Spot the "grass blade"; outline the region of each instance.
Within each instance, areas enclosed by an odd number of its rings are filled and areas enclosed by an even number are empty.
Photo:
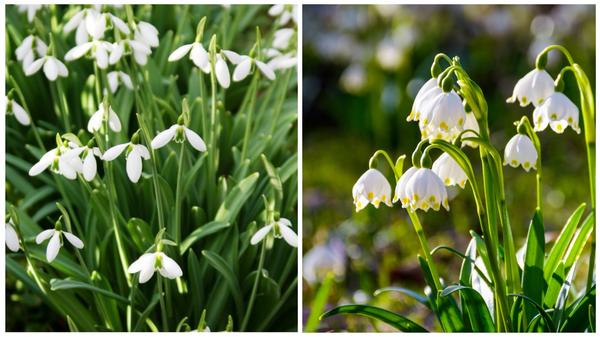
[[[341,314],[355,314],[364,316],[378,320],[388,324],[397,329],[403,332],[427,332],[427,330],[411,320],[403,316],[384,309],[366,305],[345,305],[337,307],[323,314],[320,318],[322,319]]]

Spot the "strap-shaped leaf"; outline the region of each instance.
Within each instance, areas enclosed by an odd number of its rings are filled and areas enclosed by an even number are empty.
[[[586,323],[589,319],[589,307],[590,305],[595,307],[596,303],[596,285],[594,284],[586,294],[570,305],[566,311],[566,316],[560,328],[560,332],[583,332],[587,328],[588,324]],[[594,329],[595,331],[595,322],[592,321]]]
[[[507,296],[513,296],[521,298],[527,302],[533,305],[533,306],[542,317],[546,323],[547,327],[548,327],[549,331],[555,331],[555,325],[554,323],[547,312],[536,302],[532,299],[525,295],[521,294],[510,294]]]
[[[427,332],[427,330],[418,324],[403,316],[384,309],[366,305],[350,304],[352,305],[342,305],[324,313],[320,318],[322,319],[341,314],[355,314],[364,316],[378,320],[388,324],[397,329],[404,332]]]
[[[570,216],[551,249],[545,262],[544,267],[544,278],[548,284],[550,283],[549,279],[558,266],[559,262],[567,250],[569,244],[573,238],[580,220],[586,208],[586,204],[582,203]]]
[[[587,241],[592,232],[595,219],[594,213],[590,213],[586,218],[571,244],[566,255],[564,259],[565,263],[565,271],[569,270],[579,258]]]
[[[117,300],[126,304],[129,304],[129,300],[124,297],[107,290],[82,282],[74,280],[66,279],[51,279],[50,282],[51,290],[54,291],[61,290],[82,289],[89,290],[97,293]]]
[[[189,248],[193,244],[199,240],[207,236],[215,233],[230,226],[230,222],[218,221],[214,221],[201,226],[197,228],[184,239],[180,245],[180,254],[183,255]]]
[[[239,316],[241,316],[242,308],[242,297],[241,290],[239,282],[230,265],[220,256],[213,252],[206,250],[202,251],[203,256],[207,259],[208,263],[214,268],[222,275],[230,290],[233,296]]]
[[[544,232],[543,221],[539,209],[534,214],[530,224],[526,244],[526,249],[524,263],[524,267],[522,279],[522,287],[524,295],[536,303],[542,303],[543,299],[543,292],[545,285],[540,283],[543,282],[544,248]],[[528,322],[536,315],[536,310],[530,306],[525,305],[525,311]]]
[[[259,176],[258,171],[241,180],[238,185],[229,192],[226,198],[219,208],[214,219],[216,221],[233,221],[236,217],[244,204],[253,192],[255,184]]]
[[[479,292],[470,287],[461,285],[450,285],[443,290],[440,294],[443,297],[450,295],[454,292],[459,291],[464,295],[464,304],[463,311],[467,311],[473,332],[495,332],[496,330],[494,323],[485,301]]]
[[[383,293],[390,292],[398,292],[407,295],[415,300],[420,303],[431,309],[431,306],[428,298],[412,290],[400,287],[387,287],[379,289],[378,289],[374,292],[374,296],[377,296]]]

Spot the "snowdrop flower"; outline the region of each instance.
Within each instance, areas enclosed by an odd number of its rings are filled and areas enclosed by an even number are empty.
[[[115,132],[119,132],[121,129],[121,123],[117,115],[110,105],[106,102],[102,102],[99,106],[97,111],[93,114],[88,122],[87,129],[90,133],[94,133],[95,131],[99,131],[102,127],[105,121],[108,120],[108,127]]]
[[[408,208],[410,203],[410,199],[406,192],[406,187],[407,183],[413,175],[418,169],[417,167],[411,167],[402,174],[396,185],[395,190],[393,201],[394,203],[400,201],[403,208]]]
[[[17,8],[19,12],[23,13],[27,12],[27,18],[30,23],[32,22],[38,10],[39,10],[45,5],[17,5]]]
[[[89,182],[93,180],[96,175],[97,171],[97,163],[95,157],[96,156],[100,158],[102,157],[102,153],[98,147],[92,147],[90,143],[86,146],[76,146],[78,144],[70,143],[71,150],[70,150],[70,155],[81,156],[82,163],[81,167],[77,167],[77,172],[82,174],[85,180]]]
[[[150,159],[150,154],[147,148],[143,145],[137,144],[138,134],[136,133],[132,138],[131,142],[117,145],[105,151],[101,158],[102,160],[111,161],[115,159],[125,150],[126,152],[126,168],[127,174],[131,182],[136,183],[138,182],[141,175],[143,166],[142,159],[146,160]]]
[[[246,55],[242,55],[239,59],[233,59],[228,56],[228,57],[232,63],[237,64],[233,74],[233,80],[236,82],[242,81],[244,79],[249,75],[251,68],[252,64],[255,64],[262,74],[270,80],[274,80],[276,76],[272,68],[268,65],[251,57]]]
[[[19,238],[13,224],[12,219],[10,219],[5,225],[5,241],[6,245],[11,251],[16,252],[18,251],[20,247]]]
[[[271,59],[267,62],[267,66],[273,70],[273,71],[286,69],[296,67],[297,63],[297,58],[294,52],[283,54],[277,49],[270,48],[265,51],[265,55]]]
[[[215,73],[217,80],[221,86],[222,87],[226,89],[230,86],[230,75],[229,70],[225,61],[221,55],[217,53],[216,58],[215,69]],[[234,79],[235,81],[235,76]]]
[[[120,60],[123,55],[127,55],[131,54],[134,56],[134,60],[140,65],[146,65],[148,57],[152,52],[149,46],[143,43],[136,40],[124,39],[119,41],[112,44],[111,48],[111,52],[109,58],[109,64],[114,65]]]
[[[31,35],[26,37],[15,51],[16,56],[17,60],[22,63],[24,73],[26,70],[36,57],[42,57],[47,54],[48,48],[46,44],[38,37]]]
[[[391,207],[392,206],[391,199],[391,186],[383,174],[379,171],[375,169],[369,169],[360,177],[353,187],[352,191],[353,199],[357,212],[363,209],[370,203],[377,208],[378,208],[381,202]]]
[[[577,107],[567,96],[560,92],[554,92],[540,105],[535,108],[533,113],[534,127],[534,131],[538,132],[546,129],[548,124],[554,132],[561,134],[569,126],[578,133],[580,133],[579,122],[579,111]]]
[[[284,50],[289,46],[291,38],[295,35],[295,30],[291,28],[284,28],[277,30],[274,34],[274,39],[273,37],[272,47],[277,49]]]
[[[297,24],[297,8],[295,5],[277,4],[270,7],[268,12],[269,16],[278,17],[278,24],[282,25],[286,25],[291,19]]]
[[[38,175],[48,168],[53,172],[62,175],[68,179],[72,180],[76,179],[80,166],[82,165],[80,160],[75,153],[71,152],[69,148],[62,145],[49,151],[44,154],[37,163],[32,166],[28,172],[29,176],[34,176]]]
[[[405,191],[406,197],[410,199],[409,205],[410,209],[414,211],[420,209],[427,211],[431,208],[438,212],[441,204],[449,212],[449,208],[447,192],[443,182],[438,175],[436,175],[430,168],[418,168],[406,183]]]
[[[137,23],[137,26],[134,33],[134,40],[142,43],[149,47],[155,48],[159,46],[158,31],[153,25],[147,22],[141,21]]]
[[[82,249],[84,246],[84,244],[78,237],[71,233],[57,229],[49,229],[43,231],[36,236],[36,243],[39,244],[49,239],[50,239],[46,251],[46,257],[48,262],[51,263],[56,257],[60,249],[63,244],[62,236],[64,236],[72,245],[78,249]]]
[[[125,85],[129,90],[133,90],[133,84],[129,75],[121,71],[112,71],[107,74],[107,76],[108,82],[111,93],[115,93],[121,83]]]
[[[253,245],[255,245],[262,241],[267,235],[271,232],[274,238],[283,238],[289,245],[296,248],[298,244],[297,240],[298,240],[296,233],[290,228],[292,226],[290,221],[284,218],[280,218],[280,219],[269,224],[263,227],[256,232],[252,237],[250,243]]]
[[[453,90],[448,92],[443,92],[437,95],[431,102],[429,108],[426,108],[420,117],[419,124],[423,138],[437,139],[439,138],[451,141],[462,131],[466,117],[466,113],[460,97]]]
[[[536,169],[536,165],[538,157],[538,154],[533,143],[530,138],[525,135],[518,134],[509,140],[506,146],[504,154],[504,165],[509,165],[516,168],[520,165],[528,172],[530,168]]]
[[[170,279],[174,279],[182,276],[183,274],[182,270],[178,264],[172,259],[162,252],[158,251],[157,252],[144,254],[129,266],[127,271],[132,274],[139,273],[139,283],[142,284],[148,282],[157,270],[163,277]]]
[[[30,125],[31,121],[31,119],[29,115],[22,106],[18,104],[15,100],[8,97],[6,97],[7,102],[6,109],[6,113],[9,114],[13,114],[19,123],[25,126]]]
[[[43,66],[43,70],[46,77],[51,81],[55,81],[58,76],[64,77],[68,77],[68,70],[64,64],[54,56],[43,56],[30,64],[25,71],[25,76],[30,76],[38,72]]]
[[[91,51],[91,54],[99,68],[104,69],[108,68],[109,60],[109,55],[112,51],[113,45],[106,41],[95,40],[78,45],[69,50],[65,55],[65,61],[72,61],[80,58],[86,54]]]
[[[209,65],[209,54],[205,49],[200,42],[193,42],[195,43],[188,44],[181,46],[176,49],[169,55],[168,60],[169,62],[173,62],[179,60],[189,53],[189,57],[196,66],[201,69],[206,69]]]
[[[305,254],[302,259],[303,263],[302,264],[303,271],[302,275],[307,282],[311,284],[314,284],[323,279],[325,275],[331,272],[340,280],[344,277],[346,270],[346,255],[343,242],[338,238],[337,238],[325,244],[316,245]]]
[[[467,176],[463,170],[458,164],[448,153],[444,152],[432,165],[432,170],[436,175],[440,177],[446,186],[450,186],[457,185],[464,189],[467,180]]]
[[[100,13],[100,8],[88,8],[78,11],[64,26],[64,32],[68,33],[75,29],[76,29],[76,43],[79,45],[88,41],[88,36],[94,39],[101,39],[103,36],[106,29],[106,23],[107,19],[122,33],[128,36],[131,32],[126,23],[121,19],[110,13]]]
[[[464,130],[472,130],[478,133],[479,135],[480,130],[478,122],[474,114],[475,113],[469,112],[471,113],[466,113],[466,118],[464,126]],[[469,146],[473,148],[477,148],[478,144],[474,142],[470,141],[463,141],[461,146]],[[475,136],[475,135],[471,133],[467,133],[462,137],[468,137]]]
[[[554,82],[551,76],[543,69],[534,69],[519,80],[515,86],[512,96],[506,100],[509,103],[519,102],[522,107],[527,106],[530,102],[535,106],[539,105],[549,96],[554,92]]]
[[[421,116],[424,115],[426,110],[434,98],[438,95],[443,93],[442,88],[439,87],[437,78],[431,78],[421,87],[416,96],[410,113],[408,117],[407,116],[407,121],[419,121]]]
[[[206,151],[206,147],[205,143],[199,135],[192,130],[183,125],[183,120],[180,120],[181,123],[176,124],[161,132],[152,140],[151,144],[151,148],[158,149],[164,146],[169,142],[173,140],[177,143],[182,143],[186,140],[188,140],[191,146],[195,149],[201,152]]]

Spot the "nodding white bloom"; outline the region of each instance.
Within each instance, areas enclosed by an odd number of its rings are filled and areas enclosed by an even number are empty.
[[[13,226],[15,226],[14,225],[11,218],[5,225],[5,241],[6,245],[11,251],[16,252],[19,250],[20,246],[19,238],[16,231]]]
[[[473,130],[479,134],[480,130],[479,125],[475,116],[473,112],[469,112],[471,113],[466,113],[466,118],[464,126],[464,130]],[[473,148],[477,148],[478,144],[474,142],[470,141],[463,141],[461,146],[469,146]],[[470,133],[466,133],[461,137],[472,137],[476,136],[475,134],[468,132]]]
[[[115,132],[119,132],[121,129],[121,123],[116,113],[108,103],[101,102],[99,106],[97,111],[93,114],[88,122],[87,129],[90,133],[95,133],[93,132],[98,131],[103,127],[104,122],[108,120],[108,124],[109,128]]]
[[[205,49],[200,42],[193,42],[195,43],[188,44],[181,46],[176,49],[169,55],[168,60],[169,62],[173,62],[179,60],[189,53],[189,57],[196,66],[201,69],[206,69],[209,65],[209,54]]]
[[[388,206],[392,207],[391,198],[391,187],[388,181],[382,173],[375,169],[369,169],[359,178],[353,187],[352,192],[354,204],[357,212],[363,209],[370,203],[377,208],[382,202]]]
[[[119,41],[112,44],[111,48],[111,52],[109,58],[109,64],[114,65],[120,60],[123,55],[128,55],[132,54],[136,62],[140,65],[146,65],[148,57],[152,52],[150,47],[140,41],[127,39],[124,39]]]
[[[449,211],[448,197],[446,188],[443,182],[438,175],[428,168],[418,168],[410,177],[406,183],[405,190],[405,194],[409,201],[408,205],[412,211],[419,209],[426,211],[432,208],[436,211],[440,210],[440,205]]]
[[[289,245],[293,247],[297,247],[298,243],[298,239],[296,234],[291,228],[291,223],[288,219],[280,218],[280,219],[269,224],[263,227],[256,232],[252,237],[250,241],[251,245],[255,245],[262,241],[267,235],[271,232],[274,238],[283,238]]]
[[[282,25],[286,25],[291,19],[297,24],[297,10],[298,12],[297,6],[293,5],[285,4],[278,4],[271,6],[268,12],[269,16],[278,17],[278,24]]]
[[[553,92],[542,104],[535,108],[533,113],[534,129],[536,132],[545,130],[549,124],[552,130],[560,134],[569,126],[578,133],[580,133],[579,122],[579,111],[577,107],[567,96],[560,92]]]
[[[96,40],[91,41],[83,43],[76,46],[69,50],[65,55],[65,61],[72,61],[80,58],[90,52],[92,57],[96,60],[98,67],[102,69],[107,69],[109,62],[109,55],[112,51],[113,45],[106,41]]]
[[[78,156],[67,147],[65,146],[60,146],[45,153],[36,164],[31,167],[28,173],[31,176],[35,176],[41,173],[48,168],[53,172],[62,175],[68,179],[75,180],[82,164]]]
[[[98,147],[84,146],[78,146],[77,144],[70,142],[69,145],[71,147],[71,151],[70,155],[74,155],[81,158],[82,162],[81,166],[76,168],[77,172],[82,174],[85,180],[89,182],[93,180],[97,172],[97,163],[95,157],[96,156],[100,158],[102,157],[102,153]]]
[[[250,73],[251,68],[252,64],[255,64],[262,74],[270,80],[274,80],[276,76],[273,70],[270,66],[265,63],[246,55],[239,56],[239,59],[232,59],[226,54],[232,63],[237,64],[233,74],[233,81],[237,82],[241,81],[247,77]]]
[[[110,13],[100,13],[100,8],[87,8],[81,10],[71,17],[68,22],[64,26],[64,32],[68,33],[75,29],[76,29],[76,42],[78,45],[87,42],[89,37],[93,39],[101,39],[103,36],[106,29],[106,24],[109,20],[122,34],[129,35],[131,32],[126,23],[121,19]]]
[[[49,229],[43,231],[36,236],[36,243],[39,244],[49,239],[50,239],[46,251],[46,257],[48,262],[51,263],[56,257],[63,243],[62,235],[77,249],[82,249],[84,246],[84,244],[78,237],[71,233],[62,230],[54,229]]]
[[[154,274],[157,270],[163,277],[170,279],[174,279],[182,276],[183,274],[182,270],[178,264],[172,259],[162,252],[155,252],[153,253],[145,253],[129,266],[127,272],[133,274],[139,272],[139,284],[146,283]]]
[[[177,143],[182,143],[186,140],[188,140],[191,146],[195,149],[202,152],[206,151],[206,147],[205,143],[201,137],[195,132],[184,125],[175,124],[155,136],[151,143],[151,148],[156,149],[160,148],[164,146],[169,142],[173,140]]]
[[[302,257],[302,277],[310,284],[314,284],[324,279],[327,274],[332,273],[339,279],[344,277],[346,270],[346,254],[344,244],[341,239],[335,238],[328,243],[315,245]]]
[[[429,107],[434,98],[443,92],[442,88],[438,87],[438,78],[431,78],[422,86],[415,97],[411,111],[408,117],[407,116],[407,121],[419,121],[421,117]]]
[[[27,16],[28,22],[32,22],[38,10],[40,10],[44,5],[17,5],[17,8],[19,12],[23,13],[27,12]]]
[[[467,176],[463,170],[458,164],[448,153],[444,152],[432,165],[432,170],[436,175],[440,177],[446,186],[450,186],[457,185],[464,189],[467,180]]]
[[[400,201],[403,208],[408,208],[410,203],[410,199],[406,192],[406,187],[407,183],[413,175],[418,169],[417,167],[411,167],[405,171],[400,178],[396,184],[394,196],[393,201],[394,203]]]
[[[129,75],[121,71],[112,71],[107,74],[107,76],[108,82],[111,93],[115,93],[121,83],[130,90],[133,90],[133,84]]]
[[[141,175],[143,166],[142,159],[146,160],[150,159],[150,154],[147,148],[143,145],[131,142],[117,145],[105,151],[101,158],[102,160],[111,161],[115,159],[126,149],[126,168],[127,174],[131,182],[136,183],[138,182]]]
[[[516,83],[512,96],[506,100],[509,103],[513,103],[518,100],[521,106],[524,107],[531,103],[535,106],[539,105],[549,96],[554,92],[554,82],[551,76],[543,69],[534,69],[528,73]]]
[[[225,61],[221,55],[217,54],[216,56],[215,71],[216,78],[218,82],[221,86],[222,87],[226,89],[230,86],[230,75],[229,70]]]
[[[6,111],[7,115],[12,113],[20,124],[25,125],[25,126],[30,125],[31,121],[31,119],[29,115],[24,108],[20,105],[13,99],[6,97],[7,103],[6,107]]]
[[[292,53],[288,53],[286,54],[282,54],[274,57],[267,62],[267,66],[274,71],[287,69],[292,68],[297,66],[297,56]]]
[[[466,119],[466,113],[462,101],[457,93],[453,91],[447,92],[443,92],[434,97],[428,109],[426,109],[420,117],[419,124],[423,138],[436,139],[443,139],[451,141],[463,130],[464,123]]]
[[[51,81],[55,81],[58,76],[64,77],[68,77],[68,70],[64,64],[54,56],[45,56],[41,58],[34,61],[29,65],[25,71],[25,76],[30,76],[38,72],[43,66],[43,70],[46,77]]]
[[[284,28],[277,30],[274,34],[274,39],[273,37],[272,47],[277,49],[284,50],[289,46],[291,39],[294,35],[295,34],[295,30],[291,28]]]
[[[37,57],[42,57],[47,54],[48,48],[46,44],[37,36],[30,35],[26,37],[15,51],[16,56],[17,60],[22,63],[23,71],[25,71],[34,60]]]
[[[137,23],[137,25],[134,34],[134,40],[138,41],[144,44],[149,47],[155,48],[159,46],[158,31],[153,25],[147,22],[141,21]]]
[[[525,135],[518,134],[509,140],[506,146],[504,154],[504,165],[509,165],[516,168],[520,165],[528,172],[530,168],[536,169],[536,165],[538,157],[538,154],[533,143],[530,138]]]

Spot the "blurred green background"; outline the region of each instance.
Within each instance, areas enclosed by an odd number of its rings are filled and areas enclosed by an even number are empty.
[[[416,257],[420,247],[406,213],[397,205],[376,210],[371,206],[359,213],[354,213],[351,190],[358,177],[367,169],[370,155],[378,149],[385,149],[394,157],[412,152],[420,137],[417,124],[406,122],[416,92],[430,76],[431,63],[438,52],[459,56],[470,77],[480,85],[488,101],[492,144],[503,154],[505,143],[516,133],[513,123],[526,113],[530,118],[534,108],[505,103],[518,79],[533,69],[536,54],[549,44],[563,44],[586,72],[595,89],[595,7],[590,5],[534,6],[303,6],[303,246],[304,252],[303,313],[305,325],[326,271],[333,271],[336,277],[324,309],[347,303],[368,303],[401,313],[430,329],[439,330],[439,325],[427,309],[408,297],[388,293],[373,298],[373,292],[380,287],[397,285],[423,292],[424,285]],[[584,138],[570,129],[561,136],[548,129],[539,134],[542,145],[544,212],[547,241],[554,238],[572,211],[582,202],[589,202]],[[445,243],[463,252],[469,242],[469,229],[479,231],[471,192],[453,188],[449,190],[451,211],[419,213],[431,247]],[[522,246],[535,205],[535,174],[505,166],[506,191],[512,226],[518,249]],[[362,331],[387,330],[385,325],[372,326],[370,319],[345,315],[320,322],[319,331],[337,330]],[[434,257],[441,274],[447,284],[457,281],[460,260],[441,252]],[[566,62],[557,52],[551,52],[547,69],[554,78]],[[569,74],[564,92],[578,105],[579,97],[574,79]],[[480,177],[478,153],[466,149],[475,166],[476,174]],[[580,272],[587,271],[587,253],[577,267]],[[379,166],[392,182],[394,177],[381,161]],[[574,285],[579,291],[585,281],[582,274]]]

